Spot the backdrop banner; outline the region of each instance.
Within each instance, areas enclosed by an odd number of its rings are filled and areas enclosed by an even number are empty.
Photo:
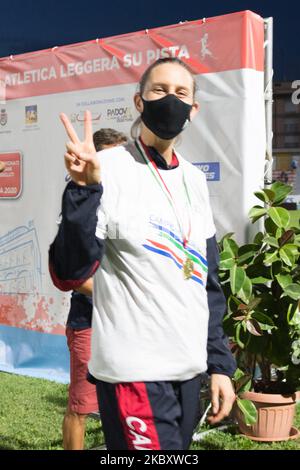
[[[188,64],[196,77],[198,87],[197,98],[201,106],[198,115],[181,136],[178,150],[200,170],[204,171],[208,181],[218,236],[230,231],[235,233],[240,242],[245,241],[247,225],[247,212],[253,204],[253,192],[263,185],[263,177],[266,141],[265,134],[264,91],[264,20],[249,10],[232,14],[143,31],[0,59],[0,160],[6,161],[6,169],[0,176],[0,366],[1,370],[67,382],[69,373],[68,358],[65,336],[65,323],[69,305],[69,293],[62,293],[53,287],[48,272],[48,248],[56,233],[66,172],[63,159],[66,137],[58,116],[61,111],[67,113],[79,134],[83,135],[84,110],[91,110],[94,130],[104,127],[111,127],[129,134],[131,126],[137,115],[132,101],[139,78],[145,69],[159,57],[178,57]]]

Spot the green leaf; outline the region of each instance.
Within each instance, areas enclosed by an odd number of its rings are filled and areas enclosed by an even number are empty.
[[[279,244],[276,238],[268,235],[265,237],[264,237],[263,241],[267,244],[276,248],[280,247],[279,246]]]
[[[264,189],[263,191],[267,196],[268,197],[270,202],[273,202],[275,197],[275,192],[270,189]]]
[[[287,196],[287,195],[291,193],[293,188],[290,186],[278,181],[277,181],[272,184],[271,189],[275,194],[274,202],[275,204],[279,204],[283,202]]]
[[[242,300],[247,303],[250,299],[252,292],[252,283],[250,279],[246,276],[245,277],[244,282],[241,289],[240,290],[237,294],[238,297]]]
[[[268,203],[273,201],[275,197],[275,192],[269,189],[264,189],[261,191],[254,192],[255,196],[263,202],[267,204]]]
[[[295,245],[300,246],[300,234],[297,234],[294,239],[294,244],[297,244]]]
[[[279,227],[276,230],[275,234],[275,238],[279,240],[282,236],[284,232],[284,229]]]
[[[292,267],[295,262],[295,258],[293,252],[290,250],[285,246],[283,246],[279,251],[279,255],[283,262],[287,265],[291,267]]]
[[[253,284],[265,284],[271,279],[261,276],[259,276],[255,278],[251,278],[252,285]]]
[[[266,231],[269,235],[274,236],[277,238],[276,236],[276,232],[278,227],[277,226],[270,217],[267,217],[265,220],[264,224],[265,228]]]
[[[248,265],[252,263],[255,255],[255,253],[245,253],[245,254],[239,257],[238,260],[238,264],[239,266],[243,266],[247,267]]]
[[[271,267],[271,274],[273,279],[277,274],[279,274],[283,272],[283,269],[282,262],[279,260],[273,263]]]
[[[223,244],[224,246],[224,251],[229,252],[232,256],[233,258],[237,256],[238,251],[238,247],[239,248],[237,244],[233,239],[228,238],[226,239],[225,239]]]
[[[242,383],[239,389],[239,393],[243,393],[249,391],[250,391],[250,390],[252,386],[252,380],[250,376],[248,376],[248,380],[246,380],[246,377],[243,384]]]
[[[286,209],[279,207],[272,207],[268,209],[268,214],[269,216],[272,220],[278,227],[287,228],[289,224],[290,220],[290,216],[288,211]]]
[[[267,213],[267,210],[264,208],[260,206],[255,206],[251,208],[249,212],[249,218],[251,218],[253,223],[263,216]]]
[[[256,423],[257,419],[257,411],[255,406],[252,401],[243,399],[240,399],[238,396],[237,400],[237,404],[239,408],[243,414],[245,420],[246,426],[250,426]]]
[[[263,239],[264,235],[262,232],[258,232],[255,236],[253,242],[254,244],[259,245],[261,244]]]
[[[254,262],[254,264],[247,267],[246,271],[247,275],[251,280],[252,284],[266,283],[270,280],[272,280],[272,276],[270,267],[265,266],[260,263],[257,266]]]
[[[282,289],[283,289],[293,282],[292,276],[288,274],[278,274],[275,276],[278,282]]]
[[[258,297],[257,297],[255,298],[254,298],[249,302],[248,307],[249,310],[255,309],[261,302],[262,299]]]
[[[219,246],[221,251],[225,250],[224,249],[224,240],[228,238],[231,238],[234,233],[235,232],[232,232],[225,234],[218,243]]]
[[[295,256],[299,255],[299,253],[297,245],[290,243],[291,244],[286,244],[281,248],[285,248],[284,249],[289,251]]]
[[[235,382],[239,380],[240,379],[245,376],[245,374],[241,369],[237,368],[235,372],[233,377],[233,381],[235,381]]]
[[[254,195],[263,202],[266,203],[270,202],[269,201],[269,197],[265,193],[264,191],[256,191],[258,192],[254,192]]]
[[[294,325],[294,316],[299,312],[298,308],[298,304],[294,305],[295,304],[290,304],[288,309],[287,316],[287,321],[289,325]]]
[[[233,379],[235,387],[235,392],[240,394],[250,390],[251,388],[251,376],[248,374],[246,374],[240,370],[241,374],[238,374],[238,378],[235,378]]]
[[[245,270],[235,265],[230,270],[230,283],[231,289],[233,294],[237,294],[240,290],[242,287],[246,277]]]
[[[248,264],[252,261],[254,257],[257,253],[257,245],[253,244],[246,244],[248,245],[244,245],[238,249],[238,264],[241,265],[248,263]]]
[[[245,346],[241,338],[241,333],[242,323],[240,322],[238,323],[237,324],[235,334],[235,338],[236,342],[241,349],[244,349],[244,345]]]
[[[241,315],[241,316],[234,317],[233,319],[236,321],[241,321],[245,320],[246,316],[245,315]]]
[[[262,312],[257,311],[253,312],[251,316],[258,321],[260,326],[262,330],[269,330],[275,327],[273,320],[270,317],[264,313]]]
[[[262,336],[263,334],[259,324],[254,318],[253,318],[246,321],[246,327],[248,331],[249,332],[253,335],[258,336]]]
[[[287,296],[290,297],[294,300],[299,300],[300,298],[300,285],[295,283],[292,283],[284,288],[284,294],[281,296],[283,297]]]
[[[232,295],[230,296],[230,300],[234,302],[235,305],[239,308],[239,307],[241,304],[240,300],[236,297]]]
[[[220,261],[219,268],[223,270],[227,270],[231,268],[235,265],[235,260],[232,256],[231,253],[225,251],[220,254]]]
[[[257,252],[257,245],[253,243],[251,244],[246,244],[240,247],[239,246],[238,252],[238,256],[241,256],[247,253],[256,254]]]
[[[272,263],[278,259],[278,252],[276,249],[275,251],[270,253],[266,253],[264,263],[267,265],[271,265]]]

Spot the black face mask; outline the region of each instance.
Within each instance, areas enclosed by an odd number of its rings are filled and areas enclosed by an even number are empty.
[[[173,94],[169,94],[160,99],[150,101],[142,99],[144,107],[141,117],[144,124],[156,135],[162,139],[169,140],[177,136],[184,128],[188,121],[190,121],[190,114],[192,106],[182,101]]]

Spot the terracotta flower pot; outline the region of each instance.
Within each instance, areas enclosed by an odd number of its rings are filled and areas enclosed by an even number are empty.
[[[236,405],[236,416],[240,431],[251,439],[262,441],[274,441],[287,440],[293,438],[298,437],[298,430],[292,427],[296,408],[296,394],[285,396],[278,394],[267,394],[251,392],[246,392],[242,394],[241,398],[251,400],[257,408],[258,414],[257,422],[251,426],[247,426],[244,421],[243,416]]]

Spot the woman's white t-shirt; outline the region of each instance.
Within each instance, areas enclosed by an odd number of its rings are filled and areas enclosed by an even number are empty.
[[[112,383],[146,381],[182,381],[190,379],[207,369],[207,357],[208,309],[206,287],[207,268],[206,253],[206,239],[216,234],[210,207],[206,180],[204,174],[177,154],[179,166],[171,170],[159,170],[174,200],[182,227],[178,223],[174,210],[134,144],[130,144],[125,147],[116,147],[100,152],[101,172],[104,191],[98,213],[97,237],[105,240],[105,254],[94,277],[92,336],[92,348],[89,371],[97,379]],[[186,256],[182,242],[183,236],[191,223],[191,235],[187,247],[194,264],[194,273],[191,279],[184,279],[182,266]],[[183,173],[192,204],[188,203],[183,183]]]

